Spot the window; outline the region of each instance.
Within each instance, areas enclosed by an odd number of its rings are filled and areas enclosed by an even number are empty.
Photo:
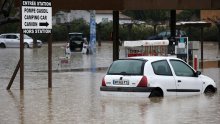
[[[194,72],[188,65],[181,61],[177,60],[170,60],[172,66],[176,75],[179,76],[194,77]]]
[[[60,24],[61,22],[61,18],[57,17],[56,19],[56,23]]]
[[[145,61],[144,60],[130,59],[128,60],[118,60],[113,62],[109,69],[108,74],[115,75],[122,75],[120,74],[125,75],[143,75],[143,69]]]
[[[4,35],[0,35],[0,38],[5,38],[5,36]]]
[[[168,63],[166,60],[160,60],[162,61],[157,61],[152,63],[152,66],[155,74],[157,75],[172,76],[172,73]]]
[[[6,38],[9,39],[16,39],[18,37],[15,35],[6,35]]]
[[[33,39],[27,35],[24,35],[24,39]]]

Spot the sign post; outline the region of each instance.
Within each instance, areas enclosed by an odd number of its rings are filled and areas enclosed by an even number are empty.
[[[21,14],[21,28],[22,30],[20,34],[21,36],[22,37],[24,33],[30,34],[28,33],[41,34],[49,34],[48,47],[48,88],[52,88],[52,34],[51,36],[52,30],[52,5],[51,0],[21,0],[22,4],[21,9],[22,16]],[[21,38],[20,45],[21,47],[20,52],[21,53],[20,57],[21,62],[20,66],[21,70],[21,76],[24,72],[23,67],[23,53],[23,38]],[[23,78],[23,76],[21,79],[21,83]]]
[[[22,23],[21,19],[22,21],[22,11],[21,13],[22,9],[22,6],[20,6],[20,14],[21,12],[20,17],[20,23],[21,21],[20,26],[20,60],[19,64],[20,70],[20,90],[24,90],[24,41],[23,34]]]

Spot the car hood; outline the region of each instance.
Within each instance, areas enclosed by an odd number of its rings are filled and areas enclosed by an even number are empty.
[[[33,42],[33,39],[24,39],[24,42],[31,43],[29,42]]]
[[[42,41],[41,40],[37,40],[38,43],[42,43]]]

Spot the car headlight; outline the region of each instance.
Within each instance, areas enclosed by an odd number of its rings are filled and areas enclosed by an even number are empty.
[[[38,40],[36,41],[42,43],[42,41],[40,40]]]

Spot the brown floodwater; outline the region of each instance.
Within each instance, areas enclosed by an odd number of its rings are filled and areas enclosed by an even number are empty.
[[[70,64],[60,67],[59,57],[64,57],[64,51],[63,44],[54,44],[53,49],[53,72],[52,76],[53,86],[52,90],[47,88],[47,45],[37,49],[24,49],[25,54],[24,91],[19,91],[19,72],[9,92],[6,88],[18,61],[19,57],[19,49],[13,48],[0,49],[0,124],[114,124],[193,124],[218,124],[220,121],[220,92],[210,96],[202,95],[178,97],[169,97],[149,99],[150,98],[142,98],[112,97],[102,97],[99,91],[102,78],[105,74],[107,67],[112,63],[112,44],[108,43],[103,43],[101,47],[97,47],[96,55],[88,55],[77,53],[71,55]],[[219,61],[220,55],[215,43],[205,43],[206,47],[205,46],[204,58],[208,61]],[[220,89],[220,67],[212,65],[200,70],[202,71],[202,73],[213,78],[216,82],[218,89]],[[125,56],[123,48],[120,48],[120,57],[123,58]]]

